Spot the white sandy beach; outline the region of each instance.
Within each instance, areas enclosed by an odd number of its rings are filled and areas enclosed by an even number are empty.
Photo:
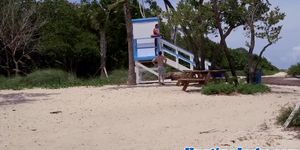
[[[46,89],[35,89],[16,91],[6,90],[0,92],[0,150],[181,150],[188,146],[193,146],[197,148],[211,148],[217,146],[223,148],[236,147],[253,148],[257,146],[264,148],[300,148],[299,134],[294,131],[283,131],[283,128],[275,124],[275,119],[280,108],[288,103],[295,103],[300,101],[300,87],[272,86],[272,93],[252,96],[239,95],[235,96],[205,96],[200,93],[199,88],[190,88],[192,92],[182,92],[181,87],[169,86],[144,85],[132,88],[124,86],[107,86],[98,88],[90,87],[82,87],[52,90]]]

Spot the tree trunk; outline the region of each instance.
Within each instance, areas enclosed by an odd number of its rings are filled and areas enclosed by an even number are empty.
[[[126,28],[127,34],[128,52],[129,65],[128,74],[128,85],[136,85],[136,80],[135,67],[135,63],[133,53],[133,28],[131,20],[132,20],[131,12],[128,0],[126,0],[123,7],[125,16]]]
[[[199,53],[196,48],[195,50],[193,50],[194,57],[194,61],[196,65],[195,69],[197,70],[201,70],[201,65],[199,59]]]
[[[7,69],[6,67],[7,75],[7,77],[10,78],[11,76],[10,72],[9,59],[8,53],[6,49],[4,49],[5,53],[6,61],[6,65]]]
[[[105,31],[101,30],[100,33],[100,58],[101,56],[100,60],[101,58],[100,67],[100,76],[102,77],[106,77],[105,66],[106,68],[106,62],[107,46],[106,35]]]
[[[14,57],[13,60],[15,67],[15,76],[18,76],[19,74],[19,65],[17,61],[16,61]]]
[[[205,70],[205,56],[204,45],[203,47],[204,43],[203,40],[204,42],[204,36],[201,35],[199,41],[200,55],[200,60],[201,58],[200,63],[200,70]]]
[[[224,52],[230,68],[232,76],[233,76],[233,80],[236,86],[238,83],[237,76],[236,74],[235,65],[230,53],[227,46],[226,41],[225,39],[221,37],[221,41],[220,43],[221,47]]]
[[[250,28],[250,42],[248,54],[248,83],[255,83],[255,76],[256,68],[254,66],[254,58],[253,53],[255,46],[256,42],[255,44],[255,27],[253,17],[252,17],[248,19],[247,23]],[[255,14],[250,15],[252,16]]]
[[[219,11],[218,1],[216,0],[214,0],[212,1],[213,5],[213,11],[215,16],[215,20],[217,25],[217,28],[219,32],[220,38],[220,45],[222,50],[225,54],[227,60],[232,74],[235,85],[239,84],[238,83],[235,67],[235,65],[230,53],[227,46],[226,39],[232,31],[233,29],[237,27],[238,26],[230,26],[225,33],[222,27],[222,23],[221,14]],[[216,61],[215,59],[214,61]]]
[[[201,32],[199,36],[199,46],[198,46],[200,50],[199,52],[200,60],[200,70],[205,70],[205,58],[204,43],[204,32]],[[204,0],[199,0],[198,5],[199,10],[202,11],[203,7]],[[199,25],[201,25],[203,29],[203,15],[202,13],[199,17],[198,21],[199,23]]]

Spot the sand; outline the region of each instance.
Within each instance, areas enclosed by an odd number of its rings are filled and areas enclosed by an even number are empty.
[[[288,76],[286,72],[279,72],[273,75],[269,75],[263,77],[287,77]]]
[[[217,146],[224,148],[231,148],[241,146],[245,148],[253,148],[258,146],[264,148],[300,148],[299,132],[293,131],[284,131],[282,127],[275,124],[275,119],[280,108],[289,103],[295,103],[300,101],[300,87],[272,86],[272,93],[269,94],[224,96],[208,96],[202,95],[197,87],[191,88],[190,92],[183,92],[180,87],[172,86],[143,85],[138,87],[116,86],[107,86],[98,88],[92,87],[81,87],[51,90],[47,89],[33,89],[17,91],[5,90],[0,92],[0,150],[182,150],[187,146],[193,146],[197,148],[211,148]]]

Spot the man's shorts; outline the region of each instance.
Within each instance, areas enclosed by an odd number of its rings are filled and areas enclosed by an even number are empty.
[[[165,75],[166,71],[164,66],[158,66],[158,74],[161,75]]]

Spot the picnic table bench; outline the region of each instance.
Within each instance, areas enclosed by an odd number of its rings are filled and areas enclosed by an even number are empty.
[[[226,70],[184,70],[183,72],[183,76],[179,79],[178,80],[177,84],[178,86],[182,85],[183,86],[182,90],[185,91],[190,84],[191,83],[196,83],[196,84],[201,86],[206,84],[212,80],[218,79],[221,78],[225,78],[226,82],[227,80],[227,78],[225,74],[226,72]]]

